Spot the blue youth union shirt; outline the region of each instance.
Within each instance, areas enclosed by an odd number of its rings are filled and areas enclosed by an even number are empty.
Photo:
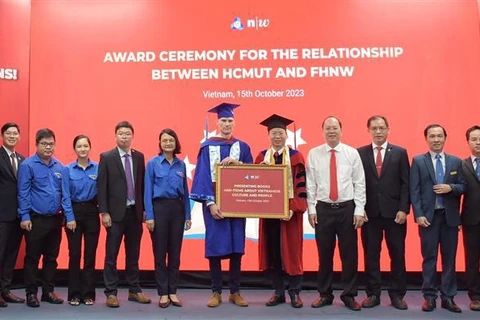
[[[191,219],[190,205],[185,163],[181,160],[175,157],[171,165],[162,153],[160,155],[153,158],[147,163],[145,177],[145,187],[144,202],[146,214],[146,220],[150,220],[154,219],[153,204],[153,200],[157,198],[182,198],[186,221]]]
[[[50,215],[58,214],[61,208],[61,196],[62,198],[61,186],[63,167],[62,163],[56,159],[52,157],[49,164],[45,164],[39,156],[36,154],[23,161],[19,167],[18,174],[18,198],[19,206],[18,211],[21,221],[27,221],[31,220],[30,215],[31,211],[41,214]]]
[[[87,167],[84,170],[76,161],[71,163],[64,168],[62,176],[62,191],[63,195],[62,200],[62,206],[64,210],[67,221],[68,222],[75,220],[71,202],[82,202],[95,200],[97,196],[97,187],[98,163],[89,160]]]

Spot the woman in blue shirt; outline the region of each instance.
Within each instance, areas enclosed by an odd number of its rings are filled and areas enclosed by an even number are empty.
[[[98,171],[98,164],[89,159],[89,154],[91,147],[90,139],[84,135],[80,135],[74,138],[73,143],[74,150],[77,155],[77,160],[65,167],[62,176],[62,205],[66,215],[73,214],[75,218],[74,223],[67,224],[66,229],[69,251],[69,276],[68,299],[70,305],[77,306],[82,302],[86,305],[93,305],[95,301],[95,261],[100,229],[100,224],[97,205],[97,187],[96,182]],[[84,267],[82,272],[80,268],[82,240],[82,236],[84,241]]]
[[[171,304],[178,307],[182,307],[182,303],[178,298],[176,294],[178,284],[180,261],[180,255],[184,230],[189,230],[191,225],[189,196],[185,163],[176,156],[181,150],[180,142],[175,132],[170,129],[163,129],[159,136],[160,154],[149,160],[146,167],[144,200],[146,215],[146,224],[150,232],[153,246],[155,265],[155,277],[157,284],[157,290],[160,297],[159,306],[164,309]]]

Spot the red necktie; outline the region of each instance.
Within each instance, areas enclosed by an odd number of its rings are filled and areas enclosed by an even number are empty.
[[[331,152],[330,164],[330,196],[329,194],[330,199],[334,202],[338,200],[338,195],[337,174],[336,161],[335,150],[333,149],[329,151]]]
[[[381,153],[382,147],[377,146],[376,149],[377,149],[376,164],[376,168],[378,176],[379,177],[380,177],[382,168],[382,157]]]

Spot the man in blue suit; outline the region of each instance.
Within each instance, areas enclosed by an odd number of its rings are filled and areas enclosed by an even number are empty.
[[[457,292],[455,265],[460,220],[459,213],[460,199],[465,190],[465,185],[461,170],[462,162],[459,158],[451,155],[445,154],[443,150],[447,135],[446,130],[438,124],[430,124],[423,132],[429,148],[429,152],[414,157],[410,173],[410,193],[415,219],[419,226],[419,231],[421,242],[421,250],[423,258],[422,267],[423,282],[422,290],[425,301],[422,306],[422,311],[433,311],[436,306],[437,291],[435,282],[438,251],[439,245],[442,259],[441,307],[453,312],[460,313],[461,309],[456,305],[453,299]]]

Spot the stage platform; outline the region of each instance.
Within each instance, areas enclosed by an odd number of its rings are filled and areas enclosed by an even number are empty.
[[[211,293],[208,289],[180,289],[178,295],[185,305],[180,308],[172,306],[162,309],[158,307],[158,297],[155,290],[151,289],[144,290],[153,300],[152,304],[143,305],[127,300],[127,289],[121,289],[119,295],[121,306],[116,309],[106,307],[103,291],[99,288],[97,292],[97,303],[93,306],[82,305],[74,307],[67,304],[59,305],[52,305],[42,302],[40,308],[30,308],[25,305],[11,304],[6,308],[0,308],[0,320],[43,319],[53,320],[94,319],[104,320],[113,319],[117,320],[122,319],[136,320],[149,319],[166,319],[171,320],[200,319],[244,320],[251,319],[293,319],[297,320],[310,319],[409,319],[449,319],[479,319],[480,312],[473,312],[468,309],[469,300],[465,291],[460,291],[455,300],[464,312],[460,314],[455,314],[440,308],[440,301],[436,301],[438,308],[431,313],[421,312],[422,296],[420,291],[408,291],[406,298],[409,308],[405,311],[397,310],[390,306],[390,301],[387,293],[383,292],[381,305],[371,309],[364,309],[358,312],[348,310],[339,299],[340,291],[335,291],[334,305],[318,309],[314,309],[310,307],[311,302],[317,297],[317,291],[304,291],[301,295],[304,302],[304,307],[300,309],[294,309],[288,303],[273,307],[266,307],[265,303],[273,292],[269,290],[243,290],[242,294],[249,302],[249,307],[243,308],[238,307],[228,302],[228,291],[222,293],[223,304],[217,308],[207,308],[206,303]],[[55,291],[65,300],[67,293],[66,288],[62,287]],[[360,302],[365,298],[365,294],[362,290],[356,300]],[[24,290],[19,289],[13,291],[20,296],[24,296]]]

